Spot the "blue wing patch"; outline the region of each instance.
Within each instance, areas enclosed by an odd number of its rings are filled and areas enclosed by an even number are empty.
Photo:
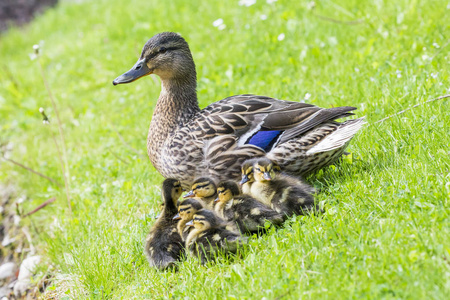
[[[258,131],[248,140],[246,144],[249,144],[257,146],[263,149],[267,152],[270,151],[280,135],[281,135],[283,131]]]

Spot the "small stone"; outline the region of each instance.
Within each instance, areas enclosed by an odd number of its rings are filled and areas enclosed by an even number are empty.
[[[10,295],[12,291],[13,290],[5,286],[4,286],[0,288],[0,300],[4,300],[4,299],[8,300]]]
[[[16,267],[15,263],[11,262],[9,262],[2,264],[0,267],[0,280],[3,280],[10,277],[14,275],[14,271]]]
[[[36,268],[40,261],[41,257],[38,255],[34,256],[32,256],[25,259],[21,264],[19,273],[18,278],[19,281],[22,280],[31,278],[32,274],[35,272]]]
[[[27,279],[23,280],[19,280],[15,283],[14,288],[14,294],[16,297],[20,297],[25,296],[28,289],[31,285],[31,281],[30,279]]]

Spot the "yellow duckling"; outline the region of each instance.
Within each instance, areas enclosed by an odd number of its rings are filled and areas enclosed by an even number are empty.
[[[186,199],[179,204],[178,209],[178,214],[173,218],[178,221],[177,228],[178,231],[184,242],[192,228],[189,226],[185,226],[188,222],[192,220],[195,213],[203,208],[202,204],[197,200],[192,198],[190,199]]]
[[[190,191],[182,198],[194,198],[198,200],[202,203],[203,207],[207,209],[213,210],[214,205],[214,201],[217,197],[216,186],[215,182],[211,179],[206,177],[202,177],[195,180]]]
[[[185,225],[190,226],[194,226],[194,228],[189,234],[186,240],[186,247],[192,255],[200,258],[202,264],[205,264],[209,260],[214,260],[218,252],[225,253],[235,253],[239,246],[247,242],[247,238],[242,236],[237,232],[228,230],[220,218],[218,218],[211,210],[202,209],[195,214],[193,220]]]
[[[162,190],[162,197],[164,201],[164,207],[158,219],[151,229],[146,239],[146,244],[144,250],[148,260],[151,266],[161,270],[171,267],[174,267],[176,262],[180,260],[184,251],[183,242],[180,235],[177,230],[177,224],[178,220],[173,219],[177,212],[176,204],[178,199],[182,193],[182,188],[179,180],[173,179],[167,179],[163,181]]]
[[[240,182],[241,188],[243,193],[249,195],[250,195],[251,191],[251,186],[254,181],[253,171],[253,167],[254,163],[257,159],[249,159],[245,161],[244,162],[241,167],[241,172],[242,178]]]
[[[287,216],[303,214],[315,208],[314,198],[310,192],[314,189],[303,182],[295,184],[296,180],[284,176],[280,172],[280,168],[270,160],[266,158],[259,158],[254,163],[253,169],[254,179],[255,180],[251,186],[251,195],[263,203],[270,206],[274,210]]]
[[[233,181],[225,181],[218,184],[218,198],[215,205],[215,212],[224,219],[228,221],[232,221],[236,223],[240,231],[252,234],[260,232],[264,229],[265,222],[269,221],[275,225],[282,224],[284,216],[250,196],[245,194],[241,194],[238,185]]]

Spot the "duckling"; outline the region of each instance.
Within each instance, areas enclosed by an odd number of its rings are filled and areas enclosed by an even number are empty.
[[[260,158],[255,161],[253,168],[255,182],[251,185],[251,195],[263,203],[270,206],[274,210],[287,216],[297,215],[302,214],[315,208],[314,198],[310,192],[312,188],[301,182],[301,184],[292,184],[297,182],[291,178],[286,178],[280,172],[280,167],[267,158]]]
[[[172,219],[178,220],[177,228],[178,232],[182,238],[184,242],[192,228],[189,226],[185,226],[188,222],[192,220],[195,213],[203,208],[202,204],[197,200],[192,198],[190,199],[186,199],[179,204],[178,209],[178,214]]]
[[[206,177],[202,177],[195,180],[192,186],[191,191],[182,198],[192,198],[194,197],[201,202],[204,208],[208,209],[213,210],[214,205],[214,201],[217,197],[216,186],[215,182],[211,179]]]
[[[245,161],[244,162],[241,167],[241,172],[242,178],[240,182],[241,188],[243,193],[249,195],[250,195],[251,190],[251,186],[254,181],[253,170],[253,166],[255,162],[258,159],[249,159]]]
[[[225,181],[218,184],[218,199],[216,200],[215,209],[216,213],[227,221],[235,221],[240,231],[251,234],[260,232],[264,227],[264,222],[269,221],[275,225],[281,224],[284,220],[284,216],[250,196],[245,194],[241,194],[238,185],[233,181]]]
[[[195,214],[192,221],[186,224],[188,226],[194,226],[194,228],[189,234],[186,240],[186,247],[192,255],[200,258],[202,264],[205,264],[209,260],[214,260],[214,259],[218,252],[227,253],[235,253],[240,245],[246,243],[248,239],[242,236],[237,232],[228,230],[223,222],[211,210],[202,209]]]
[[[175,267],[175,263],[180,260],[184,252],[183,242],[180,235],[177,230],[177,224],[178,220],[173,220],[173,218],[177,213],[176,203],[182,192],[180,181],[173,179],[167,179],[163,181],[162,190],[162,197],[164,201],[164,207],[158,219],[151,229],[146,239],[146,244],[144,250],[151,266],[161,270],[166,269],[171,267]]]

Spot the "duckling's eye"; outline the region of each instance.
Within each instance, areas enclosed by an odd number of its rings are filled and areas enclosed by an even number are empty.
[[[255,168],[256,171],[261,172],[261,169],[259,168]]]
[[[162,46],[159,50],[159,53],[163,53],[167,52],[167,48],[163,47]]]

